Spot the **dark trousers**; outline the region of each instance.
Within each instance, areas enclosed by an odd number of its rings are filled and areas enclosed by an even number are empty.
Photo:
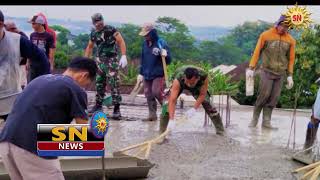
[[[279,97],[280,96],[283,83],[284,76],[278,75],[276,75],[270,72],[263,70],[260,73],[260,80],[258,96],[255,105],[257,107],[265,107],[274,108],[277,104]]]
[[[155,101],[157,99],[160,104],[162,105],[164,94],[164,79],[163,77],[159,77],[152,80],[144,80],[144,92],[147,99],[147,101]]]

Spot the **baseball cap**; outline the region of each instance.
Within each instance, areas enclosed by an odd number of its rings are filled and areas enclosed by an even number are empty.
[[[0,11],[0,21],[3,22],[4,22],[4,16],[1,10]]]
[[[155,29],[153,24],[151,23],[145,23],[142,27],[141,32],[138,34],[141,36],[146,36],[151,30]]]
[[[45,20],[42,16],[38,16],[36,15],[34,16],[33,16],[31,20],[27,21],[30,23],[35,23],[43,25],[45,25]]]
[[[96,13],[91,16],[92,22],[93,23],[97,22],[98,21],[102,21],[103,19],[103,17],[101,13]]]

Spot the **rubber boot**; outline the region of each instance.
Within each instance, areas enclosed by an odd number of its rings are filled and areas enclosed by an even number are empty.
[[[273,109],[273,108],[268,107],[264,107],[263,110],[263,118],[262,127],[265,128],[273,130],[276,130],[279,129],[271,125],[271,117]]]
[[[118,105],[114,105],[114,109],[112,117],[112,119],[116,120],[120,120],[121,116],[120,109],[120,104],[116,104]]]
[[[254,108],[253,115],[252,119],[248,126],[248,127],[252,127],[253,128],[257,126],[260,115],[262,108],[262,107],[257,106],[257,107],[255,106]]]
[[[221,117],[220,116],[218,112],[216,113],[211,116],[209,115],[210,118],[215,127],[216,131],[216,134],[219,135],[224,135],[224,128]]]
[[[160,117],[159,129],[160,133],[161,134],[166,131],[169,121],[168,105],[169,104],[165,103],[164,104],[162,107],[162,111]]]
[[[145,121],[156,121],[157,119],[157,113],[156,115],[157,109],[157,102],[154,100],[150,100],[146,102],[148,103],[149,114],[148,118],[142,120]]]
[[[307,128],[306,137],[305,143],[304,145],[304,149],[308,149],[308,148],[312,147],[315,141],[317,136],[317,132],[319,123],[314,124],[311,122],[310,121]],[[312,151],[312,149],[305,151],[308,153]]]

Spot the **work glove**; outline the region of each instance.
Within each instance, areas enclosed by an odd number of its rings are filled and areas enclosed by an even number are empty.
[[[140,73],[137,77],[137,82],[139,82],[139,83],[143,81],[143,77]]]
[[[189,109],[186,113],[187,118],[190,119],[193,117],[196,112],[196,109],[194,108],[190,108],[192,109]]]
[[[288,76],[287,79],[287,83],[286,87],[287,89],[291,89],[292,88],[294,84],[292,76]]]
[[[125,68],[127,64],[127,60],[126,55],[122,55],[120,60],[119,65],[120,66],[123,68]]]
[[[167,127],[169,131],[173,131],[175,129],[176,125],[176,120],[172,119],[169,119],[168,126],[169,127]]]
[[[162,49],[161,52],[161,56],[166,57],[167,57],[167,53],[166,49]]]
[[[254,74],[254,71],[250,69],[247,69],[246,74],[247,77],[253,78]]]

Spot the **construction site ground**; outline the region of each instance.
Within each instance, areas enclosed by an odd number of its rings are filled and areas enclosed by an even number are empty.
[[[197,179],[201,180],[214,179],[220,180],[237,179],[296,179],[296,176],[291,173],[291,171],[304,165],[290,159],[293,153],[292,140],[289,149],[286,148],[288,140],[292,118],[292,110],[275,109],[272,118],[272,123],[280,129],[276,131],[266,130],[261,128],[261,117],[257,128],[251,129],[247,127],[252,115],[252,107],[248,106],[233,105],[231,111],[231,123],[226,129],[226,135],[222,137],[215,134],[215,130],[211,123],[209,126],[204,127],[204,110],[200,109],[195,115],[193,119],[184,119],[178,123],[175,129],[163,144],[153,146],[150,155],[150,162],[156,164],[150,171],[147,179],[155,179],[176,180]],[[128,97],[124,95],[121,111],[124,120],[118,121],[111,121],[111,126],[106,138],[106,152],[108,156],[112,156],[112,152],[133,144],[139,143],[153,138],[158,135],[159,124],[159,120],[155,122],[143,122],[142,119],[148,116],[148,112],[146,104],[146,99],[142,96],[136,98],[134,105],[127,103]],[[305,139],[306,126],[311,112],[308,110],[297,111],[296,123],[295,142],[295,150],[301,150]],[[192,106],[193,102],[189,101],[184,103],[184,109],[180,109],[178,104],[175,118],[180,119],[186,110]],[[94,105],[94,92],[88,92],[90,106]],[[105,107],[104,111],[112,115],[112,107],[109,108]],[[223,120],[225,125],[225,111],[224,109]],[[160,106],[158,106],[158,116],[160,113]]]
[[[243,106],[232,103],[230,124],[226,129],[226,133],[223,137],[216,135],[214,127],[211,123],[207,126],[204,126],[204,111],[202,108],[196,113],[192,119],[183,118],[184,112],[190,108],[194,103],[191,97],[187,97],[182,110],[177,103],[176,119],[180,119],[177,124],[176,128],[171,132],[167,140],[161,144],[157,144],[152,147],[149,161],[155,165],[149,172],[147,179],[158,180],[185,180],[189,179],[196,180],[222,180],[273,179],[286,180],[297,179],[295,175],[290,172],[295,169],[305,165],[291,160],[293,152],[292,139],[288,150],[286,147],[288,141],[292,117],[292,110],[275,109],[272,118],[272,123],[280,129],[276,131],[265,130],[261,128],[261,117],[257,128],[252,129],[247,127],[252,115],[252,106]],[[123,99],[121,107],[122,120],[118,121],[111,120],[109,130],[105,140],[107,158],[112,158],[112,153],[130,145],[136,144],[159,136],[159,120],[154,122],[145,122],[141,120],[147,117],[148,111],[145,96],[139,95],[136,99],[134,104],[128,103],[128,95],[123,95]],[[306,127],[310,116],[310,110],[298,110],[296,120],[295,145],[295,151],[302,149],[305,138]],[[69,168],[78,166],[82,169],[86,169],[86,164],[81,164],[81,157],[60,157],[60,159],[74,159],[74,166],[70,161]],[[89,107],[94,106],[95,92],[88,92]],[[112,107],[104,107],[104,112],[110,115],[113,109]],[[224,105],[221,105],[223,120],[225,125],[225,110]],[[160,107],[158,104],[158,117],[160,114]],[[106,168],[111,167],[112,165],[106,164]],[[219,109],[219,105],[215,102],[215,106]]]

